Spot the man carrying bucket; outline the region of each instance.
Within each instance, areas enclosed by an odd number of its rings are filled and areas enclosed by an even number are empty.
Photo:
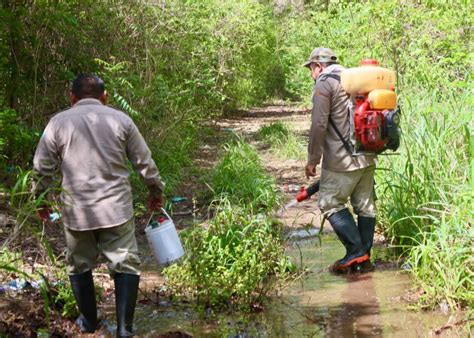
[[[127,158],[150,190],[148,205],[150,209],[158,211],[163,205],[162,193],[164,186],[147,145],[131,118],[122,112],[107,106],[107,97],[104,82],[94,74],[81,74],[73,82],[70,94],[71,108],[56,115],[50,120],[39,142],[34,159],[34,169],[40,178],[35,187],[37,195],[51,186],[56,169],[60,169],[62,176],[62,212],[67,248],[67,270],[80,314],[77,323],[80,327],[81,332],[94,333],[98,325],[95,290],[92,273],[99,253],[103,254],[107,260],[110,273],[114,279],[115,287],[117,326],[117,337],[133,336],[133,319],[139,283],[139,261],[133,216],[132,198]],[[41,218],[46,222],[49,214],[47,207],[38,211]]]
[[[353,266],[361,264],[366,268],[371,268],[369,257],[373,241],[375,224],[374,175],[376,156],[363,155],[353,156],[348,145],[350,138],[350,117],[348,113],[349,97],[340,84],[340,74],[344,68],[338,64],[336,55],[329,48],[319,47],[313,50],[308,60],[304,65],[310,69],[312,78],[315,82],[312,97],[313,104],[311,125],[308,149],[308,161],[305,169],[307,178],[316,176],[316,167],[322,161],[318,206],[328,220],[346,249],[346,255],[332,266],[332,271],[338,273],[346,271]],[[349,197],[354,211],[357,215],[357,225],[346,205]]]

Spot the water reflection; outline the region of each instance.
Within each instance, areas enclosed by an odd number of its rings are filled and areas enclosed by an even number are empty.
[[[400,274],[395,270],[377,270],[371,273],[339,276],[335,276],[327,271],[327,266],[344,254],[344,249],[334,235],[324,235],[321,242],[316,239],[298,242],[289,252],[299,265],[301,257],[305,266],[312,272],[300,281],[293,283],[278,297],[273,298],[266,306],[265,311],[251,314],[233,313],[213,313],[203,318],[188,304],[174,305],[161,303],[141,304],[137,307],[136,319],[137,333],[143,337],[154,337],[173,331],[178,334],[186,333],[196,337],[366,337],[394,336],[399,337],[426,336],[430,328],[442,326],[448,319],[438,314],[426,312],[421,313],[409,312],[404,302],[396,301],[411,285],[407,275]]]
[[[358,275],[350,275],[343,277],[346,281],[346,287],[341,296],[344,301],[337,307],[331,313],[328,327],[326,329],[326,336],[331,337],[352,337],[381,336],[383,332],[383,328],[380,318],[380,305],[376,292],[372,273]]]

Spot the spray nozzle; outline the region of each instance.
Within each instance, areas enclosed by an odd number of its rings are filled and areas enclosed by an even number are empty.
[[[301,188],[300,192],[296,195],[296,198],[297,202],[300,202],[309,198],[317,192],[319,191],[320,181],[316,181],[316,182],[305,188],[306,187],[301,187]]]

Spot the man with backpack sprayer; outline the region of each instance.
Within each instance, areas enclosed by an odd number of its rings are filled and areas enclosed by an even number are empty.
[[[312,120],[309,139],[307,164],[305,169],[307,178],[316,176],[316,167],[322,159],[318,207],[330,223],[346,250],[345,256],[334,263],[330,270],[337,273],[345,272],[353,266],[360,264],[370,268],[370,251],[373,243],[376,211],[375,205],[374,178],[376,155],[366,155],[352,156],[352,152],[348,145],[350,138],[350,116],[347,111],[350,103],[349,97],[340,84],[340,75],[344,68],[337,63],[337,56],[329,48],[319,47],[313,50],[308,60],[304,65],[310,69],[312,78],[315,82],[312,95]],[[357,218],[357,225],[346,205],[349,199]]]
[[[67,270],[80,315],[76,322],[83,333],[94,333],[98,327],[96,297],[92,274],[99,252],[107,258],[109,271],[115,282],[116,314],[117,318],[117,337],[133,336],[133,320],[137,297],[140,273],[138,267],[140,263],[134,225],[132,197],[127,158],[150,190],[148,208],[158,212],[163,205],[162,193],[164,186],[150,151],[142,136],[131,118],[122,112],[107,106],[107,95],[103,81],[94,74],[81,74],[74,80],[70,94],[71,108],[55,115],[49,122],[39,142],[34,159],[34,170],[41,178],[36,184],[36,195],[44,192],[52,183],[56,170],[59,169],[62,175],[62,212],[67,248]],[[42,221],[47,221],[50,213],[47,207],[42,207],[38,213]]]

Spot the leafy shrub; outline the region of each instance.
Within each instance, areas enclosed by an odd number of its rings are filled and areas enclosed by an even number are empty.
[[[270,218],[265,216],[252,214],[248,209],[235,206],[231,201],[223,199],[218,206],[216,216],[211,220],[208,230],[198,226],[183,232],[186,255],[184,261],[180,264],[169,267],[164,270],[170,291],[176,294],[196,299],[200,305],[214,307],[227,306],[231,304],[248,309],[254,302],[261,303],[268,294],[290,277],[295,267],[284,253],[285,249],[281,225]]]
[[[7,170],[7,166],[11,168],[15,166],[15,164],[24,165],[30,164],[33,157],[32,150],[38,139],[38,134],[29,128],[23,123],[21,123],[15,110],[7,108],[3,109],[0,108],[0,170],[2,176],[13,172],[13,170]],[[7,177],[1,180],[4,181]]]
[[[276,189],[274,180],[265,173],[256,151],[241,138],[237,138],[234,142],[225,145],[223,156],[215,168],[212,183],[215,199],[213,203],[214,216],[207,229],[197,226],[183,232],[186,255],[184,261],[179,265],[172,266],[164,270],[171,293],[195,299],[203,306],[219,307],[233,304],[248,309],[251,304],[262,302],[275,287],[284,283],[295,269],[285,252],[285,248],[281,225],[275,222],[268,214],[280,202],[280,196]]]

